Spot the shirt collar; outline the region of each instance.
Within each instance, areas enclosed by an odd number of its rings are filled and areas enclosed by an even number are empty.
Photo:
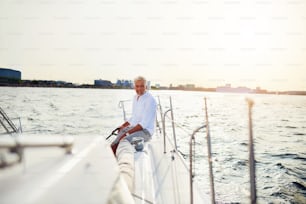
[[[145,91],[144,94],[140,95],[137,94],[136,96],[139,101],[140,97],[145,96],[147,93],[147,91]]]

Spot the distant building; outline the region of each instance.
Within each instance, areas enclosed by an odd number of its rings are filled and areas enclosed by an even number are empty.
[[[147,81],[147,84],[146,85],[148,90],[152,89],[151,88],[151,81]]]
[[[190,89],[194,89],[195,87],[195,85],[193,84],[187,84],[186,83],[185,88]]]
[[[0,84],[4,85],[9,84],[15,84],[20,82],[21,78],[21,72],[17,70],[10,69],[4,68],[0,68]]]
[[[133,84],[131,80],[117,80],[116,84],[114,84],[118,87],[125,88],[133,88]]]
[[[97,86],[111,88],[113,85],[110,81],[106,80],[98,79],[100,80],[94,80],[94,85]]]
[[[256,87],[255,92],[255,93],[266,94],[267,92],[267,90],[263,89],[259,88],[261,87]]]
[[[70,82],[61,81],[45,80],[23,80],[21,84],[22,86],[37,87],[74,87],[75,85]]]
[[[224,86],[220,86],[216,88],[216,92],[224,92],[239,93],[252,93],[255,92],[251,89],[246,87],[236,87],[238,88],[231,87],[231,84],[227,84]]]

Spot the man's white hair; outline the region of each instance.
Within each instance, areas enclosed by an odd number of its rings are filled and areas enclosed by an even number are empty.
[[[138,81],[144,81],[145,86],[147,82],[146,80],[143,76],[139,76],[134,79],[134,83],[136,83]]]

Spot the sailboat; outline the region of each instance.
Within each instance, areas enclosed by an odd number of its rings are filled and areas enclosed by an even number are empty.
[[[193,149],[195,135],[200,129],[205,128],[208,134],[208,119],[206,124],[194,131],[190,138],[190,146],[189,165],[177,149],[175,133],[171,139],[166,133],[165,124],[165,117],[167,113],[173,111],[171,99],[170,100],[171,108],[163,113],[159,102],[160,121],[157,120],[157,131],[150,142],[136,141],[133,145],[123,140],[119,145],[115,156],[112,151],[107,140],[102,135],[92,136],[79,136],[74,138],[70,136],[28,136],[22,133],[22,128],[16,126],[4,111],[0,108],[0,122],[6,133],[0,136],[0,203],[18,204],[23,203],[31,204],[42,203],[46,204],[50,203],[90,203],[94,204],[98,203],[113,204],[120,203],[135,204],[156,203],[164,204],[175,203],[179,204],[192,203],[215,203],[213,179],[211,174],[210,193],[206,194],[201,194],[194,179],[194,175],[192,163],[193,159]],[[208,161],[211,162],[211,156]]]

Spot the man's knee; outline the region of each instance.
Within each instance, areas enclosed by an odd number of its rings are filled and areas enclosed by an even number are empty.
[[[131,134],[124,139],[126,139],[130,142],[132,142],[133,138],[135,137],[139,137],[143,138],[145,142],[149,141],[151,138],[150,134],[146,131],[145,130],[141,130],[136,132],[135,132]]]

